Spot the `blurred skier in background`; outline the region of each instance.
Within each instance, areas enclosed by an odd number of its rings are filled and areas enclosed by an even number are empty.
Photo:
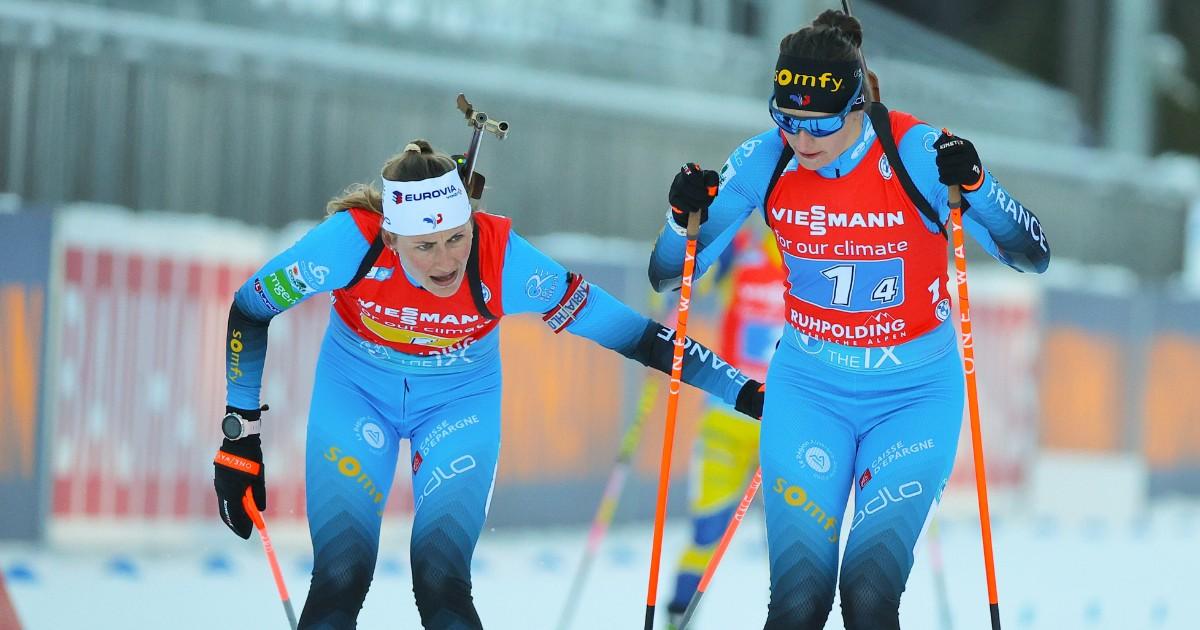
[[[758,464],[759,423],[749,419],[715,397],[709,397],[707,409],[702,418],[690,460],[689,498],[692,536],[679,561],[674,593],[668,607],[671,628],[675,627],[686,608]],[[717,293],[721,303],[720,352],[752,378],[765,381],[767,367],[783,329],[782,317],[784,306],[782,295],[783,265],[773,234],[759,227],[751,227],[740,231],[718,262]]]

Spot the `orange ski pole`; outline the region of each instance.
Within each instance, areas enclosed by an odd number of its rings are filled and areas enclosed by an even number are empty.
[[[991,530],[983,446],[981,431],[975,365],[972,328],[970,316],[965,249],[961,213],[961,193],[958,185],[948,187],[948,196],[959,302],[960,330],[975,470],[976,483],[991,622],[992,630],[1000,630],[1000,622]]]
[[[277,558],[266,529],[264,518],[254,502],[251,489],[248,487],[243,498],[243,506],[258,530],[273,576],[292,630],[296,630],[298,625]]]
[[[700,212],[694,211],[688,214],[687,238],[680,295],[677,312],[677,318],[664,433],[664,438],[658,485],[650,570],[644,630],[653,630],[663,532],[666,513],[671,462],[678,404],[681,387],[682,369],[697,244],[700,225]],[[711,186],[709,192],[712,197],[716,195],[716,186]]]
[[[21,630],[22,627],[13,604],[8,594],[5,589],[4,576],[3,571],[0,571],[0,627],[9,630]]]

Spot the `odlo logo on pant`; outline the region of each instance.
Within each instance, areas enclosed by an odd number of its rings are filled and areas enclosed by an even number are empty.
[[[431,495],[442,485],[443,481],[447,481],[459,475],[475,468],[477,464],[475,458],[468,454],[459,457],[449,463],[449,473],[440,466],[434,467],[431,477],[422,490],[419,496],[415,497],[414,511],[419,510],[425,498]]]
[[[777,478],[774,488],[775,493],[782,494],[785,502],[794,507],[800,508],[813,519],[827,532],[831,532],[826,540],[831,543],[835,543],[839,540],[840,531],[835,517],[828,515],[824,509],[809,498],[806,490],[802,486],[790,485],[784,478]]]
[[[923,485],[918,481],[914,480],[901,485],[894,493],[892,489],[885,486],[879,489],[874,497],[866,501],[861,510],[856,511],[851,526],[851,532],[864,520],[866,515],[874,514],[893,504],[919,496],[923,493]]]

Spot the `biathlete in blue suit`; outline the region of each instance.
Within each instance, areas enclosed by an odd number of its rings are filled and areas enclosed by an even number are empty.
[[[716,199],[708,198],[704,179],[715,174],[686,166],[671,185],[671,212],[650,259],[650,281],[660,292],[678,283],[685,244],[686,211],[699,211],[705,219],[699,236],[698,273],[702,273],[729,244],[741,223],[760,207],[785,259],[785,333],[769,367],[760,448],[771,577],[767,630],[823,629],[832,606],[839,573],[843,620],[848,630],[899,629],[898,605],[913,563],[913,548],[952,470],[963,412],[963,370],[957,349],[947,285],[947,185],[960,185],[966,201],[965,228],[992,257],[1021,272],[1044,272],[1051,253],[1037,218],[1013,198],[984,168],[971,142],[942,133],[908,115],[865,104],[863,72],[857,54],[863,35],[857,19],[828,10],[810,25],[782,38],[769,110],[778,128],[752,137],[734,151],[722,169]],[[851,489],[856,493],[847,540],[841,522]],[[882,137],[887,133],[897,145],[900,165],[887,158]],[[897,167],[906,168],[915,187],[910,196]],[[839,568],[839,545],[846,546]]]
[[[555,332],[567,330],[652,367],[669,372],[674,332],[640,315],[541,252],[511,230],[509,218],[473,211],[454,159],[417,140],[387,162],[382,171],[384,190],[358,184],[328,205],[329,216],[287,250],[270,260],[237,291],[229,315],[227,343],[227,415],[221,424],[226,436],[214,462],[219,515],[234,532],[247,539],[252,527],[240,499],[249,487],[260,510],[266,507],[260,435],[260,387],[270,319],[317,293],[332,291],[331,317],[317,364],[307,434],[306,459],[307,516],[315,555],[311,584],[299,623],[302,628],[354,628],[375,568],[382,514],[391,488],[401,438],[410,440],[415,511],[411,542],[413,589],[424,628],[471,629],[482,627],[471,597],[471,558],[487,512],[496,471],[500,440],[501,380],[498,322],[503,315],[537,312]],[[697,342],[689,341],[682,378],[756,418],[761,415],[761,386]]]

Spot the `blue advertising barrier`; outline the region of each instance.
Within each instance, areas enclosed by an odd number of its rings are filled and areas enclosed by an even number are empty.
[[[43,209],[26,209],[16,213],[0,215],[0,506],[0,540],[38,540],[44,533],[47,475],[41,474],[43,467],[44,414],[42,398],[47,330],[47,300],[50,275],[52,223],[50,213]]]

